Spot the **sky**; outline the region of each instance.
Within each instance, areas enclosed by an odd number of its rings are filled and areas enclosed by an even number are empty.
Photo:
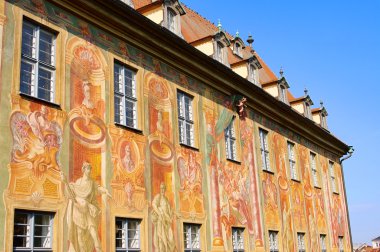
[[[353,243],[370,243],[372,239],[380,236],[380,163],[377,159],[377,148],[380,141],[380,104],[376,104],[380,99],[380,0],[363,0],[359,1],[347,0],[240,0],[236,1],[214,0],[182,0],[182,2],[215,24],[220,20],[223,27],[228,33],[235,34],[237,30],[244,42],[250,33],[255,40],[253,47],[277,76],[281,67],[290,86],[290,90],[295,97],[303,96],[303,90],[307,88],[316,108],[322,99],[328,112],[328,127],[333,134],[346,143],[353,146],[355,151],[352,157],[343,163]]]

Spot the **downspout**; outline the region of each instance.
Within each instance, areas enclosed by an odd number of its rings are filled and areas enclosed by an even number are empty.
[[[342,175],[343,186],[344,192],[347,217],[349,230],[350,238],[351,251],[353,251],[352,234],[351,230],[350,219],[349,215],[347,198],[345,182],[344,175],[343,162],[351,157],[354,151],[354,148],[351,146],[349,146],[348,155],[340,159],[339,164],[340,162]]]

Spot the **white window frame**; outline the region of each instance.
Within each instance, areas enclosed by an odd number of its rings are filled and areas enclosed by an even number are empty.
[[[52,103],[54,103],[55,99],[55,87],[56,69],[55,65],[56,57],[56,43],[57,35],[49,29],[45,28],[38,24],[27,20],[23,20],[22,29],[21,61],[20,72],[20,93],[30,96]],[[50,64],[40,59],[40,53],[42,52],[42,48],[40,52],[40,45],[41,33],[45,33],[52,36],[53,41],[52,41],[50,54],[51,60]],[[33,29],[32,47],[31,52],[31,56],[26,54],[23,49],[24,42],[24,33],[27,26]],[[43,77],[40,77],[39,70],[43,70],[51,74],[50,83],[50,89],[47,89],[40,86],[39,79]],[[24,63],[32,67],[30,81],[30,83],[23,82],[23,79],[26,75],[25,71],[28,69],[23,69]],[[41,89],[45,90],[50,93],[50,99],[46,99],[40,96],[39,90]],[[30,86],[30,92],[24,91],[25,86]]]
[[[260,148],[261,153],[262,169],[266,171],[271,171],[270,162],[270,155],[268,141],[268,131],[265,130],[260,128],[259,130]]]
[[[270,252],[278,252],[279,250],[278,235],[278,231],[269,231],[269,246]]]
[[[134,219],[128,218],[116,217],[115,222],[115,248],[117,252],[140,252],[141,250],[141,219]],[[130,240],[134,240],[137,242],[136,246],[130,246],[129,242],[128,241]],[[131,229],[129,228],[132,222],[133,222],[137,223],[136,228],[137,229]],[[130,237],[130,231],[134,231],[135,233],[135,237]],[[121,241],[122,245],[121,247],[118,247],[117,239]],[[121,222],[122,226],[121,228],[118,228],[117,223],[118,221]],[[121,233],[121,237],[117,237],[117,233],[119,230]]]
[[[283,85],[279,85],[279,93],[280,101],[282,101],[284,103],[288,104],[287,94],[286,90],[287,90],[285,86]]]
[[[258,71],[256,67],[252,64],[249,64],[249,75],[248,80],[253,83],[253,84],[258,85],[257,75],[257,71]]]
[[[295,144],[289,141],[287,142],[288,154],[289,169],[290,171],[291,179],[295,180],[299,180],[298,175],[298,173],[296,163],[296,158],[294,148],[295,150]]]
[[[137,129],[138,125],[137,108],[137,96],[136,75],[136,71],[121,63],[115,60],[114,65],[114,118],[115,124],[119,124],[127,127]],[[128,118],[127,119],[126,110],[131,108],[132,117]],[[126,94],[126,89],[129,82],[132,85],[127,87],[130,89],[130,94]],[[131,73],[131,78],[127,78],[127,73]],[[128,109],[127,104],[133,105]],[[129,79],[127,84],[126,79]],[[117,110],[119,113],[118,115]]]
[[[302,233],[298,232],[297,235],[297,246],[298,252],[306,252],[305,237],[305,233]]]
[[[311,104],[310,106],[309,102],[305,102],[305,117],[310,118],[308,119],[312,119],[311,108]]]
[[[221,63],[225,64],[224,63],[224,47],[222,43],[218,41],[216,42],[215,55],[215,59]]]
[[[320,187],[319,183],[318,172],[316,162],[317,155],[315,153],[311,152],[310,153],[310,162],[311,174],[313,182],[314,187]]]
[[[328,162],[329,164],[329,169],[331,184],[332,188],[332,192],[334,193],[338,193],[336,180],[335,173],[335,166],[334,162],[330,161]]]
[[[194,147],[194,132],[193,109],[193,105],[192,105],[194,97],[182,91],[178,90],[177,93],[178,118],[179,140],[180,143],[189,146]]]
[[[343,236],[339,236],[338,239],[338,246],[339,252],[344,252],[344,238]]]
[[[226,155],[227,159],[233,160],[236,161],[237,159],[237,145],[236,132],[234,123],[235,119],[235,117],[233,117],[230,123],[226,129],[225,130],[225,137]]]
[[[187,252],[200,252],[201,250],[201,241],[200,234],[201,226],[200,224],[188,223],[184,223],[183,225],[184,231],[183,229],[184,239],[184,251]],[[195,235],[194,237],[192,236]]]
[[[232,230],[232,242],[233,252],[243,252],[245,251],[244,247],[244,228],[237,228],[233,227]]]
[[[324,234],[320,234],[320,244],[321,252],[327,252],[326,239],[326,235]]]
[[[167,8],[167,29],[174,33],[177,33],[177,15],[178,15],[175,11],[170,8]]]
[[[22,210],[15,210],[14,231],[16,230],[16,226],[26,226],[26,235],[16,235],[13,232],[13,242],[15,239],[15,237],[24,237],[29,238],[29,243],[24,247],[16,247],[14,243],[13,250],[15,251],[30,252],[39,251],[53,252],[53,233],[54,213],[50,212],[42,212]],[[49,216],[49,224],[47,225],[35,224],[35,217],[39,215]],[[35,238],[42,238],[45,237],[50,241],[45,247],[35,247]],[[48,227],[48,232],[46,236],[36,236],[36,227]],[[20,223],[16,223],[16,214],[27,214],[27,224]]]

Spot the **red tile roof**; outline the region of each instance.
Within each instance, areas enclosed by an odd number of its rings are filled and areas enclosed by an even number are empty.
[[[191,44],[191,43],[213,35],[218,32],[218,28],[213,24],[199,14],[188,7],[183,5],[186,14],[181,16],[181,28],[182,34],[184,38],[187,42]]]
[[[132,0],[132,1],[134,5],[134,7],[136,10],[140,8],[148,5],[152,3],[152,0]]]

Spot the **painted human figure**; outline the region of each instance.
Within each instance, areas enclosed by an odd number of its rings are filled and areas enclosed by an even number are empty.
[[[89,82],[85,81],[82,84],[82,89],[84,98],[83,98],[81,106],[81,112],[83,117],[84,117],[86,125],[89,125],[91,117],[93,117],[94,104],[93,103],[91,99],[90,84]]]
[[[82,169],[83,176],[74,183],[68,183],[66,178],[62,172],[61,175],[61,179],[65,184],[66,194],[68,198],[67,214],[67,218],[69,247],[69,252],[93,252],[94,248],[96,252],[102,252],[100,241],[98,234],[98,222],[100,214],[100,210],[98,206],[96,197],[98,193],[111,196],[107,190],[96,183],[90,176],[92,167],[88,162],[83,162]]]
[[[122,160],[122,162],[125,168],[128,172],[132,172],[135,168],[135,163],[132,156],[131,152],[131,148],[129,144],[127,144],[124,149],[124,156]]]
[[[152,203],[153,212],[152,213],[152,217],[154,225],[154,244],[156,251],[161,252],[173,252],[175,249],[175,243],[172,229],[171,224],[172,226],[172,221],[173,215],[169,201],[165,194],[166,187],[164,183],[161,183],[160,188],[160,193],[155,196]]]

